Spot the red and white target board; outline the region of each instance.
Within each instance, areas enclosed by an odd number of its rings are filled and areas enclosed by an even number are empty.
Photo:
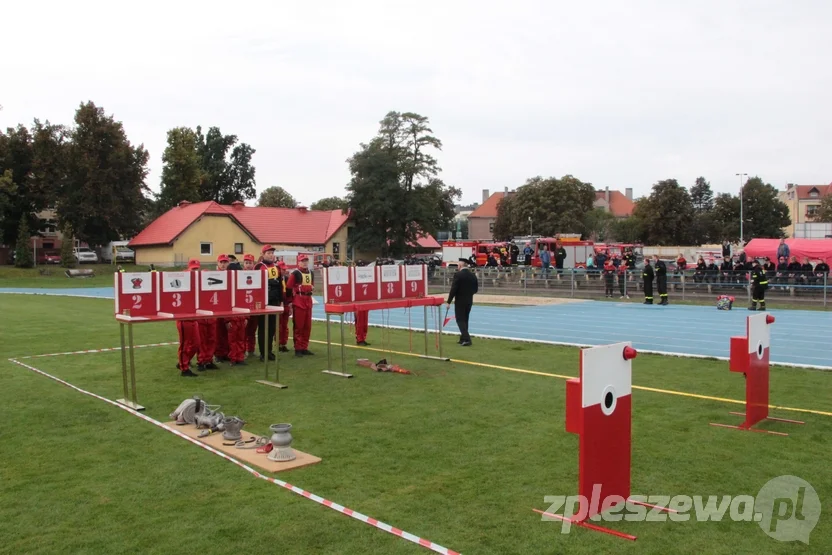
[[[196,281],[198,276],[197,272],[160,272],[159,277],[159,315],[176,317],[195,314],[197,309]]]
[[[581,351],[580,378],[567,381],[567,409],[566,430],[579,435],[579,495],[592,500],[594,487],[600,487],[600,504],[596,507],[588,507],[585,519],[601,512],[601,507],[609,497],[622,503],[630,497],[632,394],[632,359],[637,355],[628,342],[590,348]]]
[[[364,301],[372,301],[380,299],[380,279],[376,267],[355,267],[353,270],[354,300],[357,302]]]
[[[115,284],[115,314],[132,317],[145,317],[156,316],[159,311],[155,275],[151,272],[120,272],[114,274]]]
[[[731,372],[742,373],[745,379],[746,413],[731,412],[733,414],[746,417],[740,426],[720,424],[711,424],[717,426],[784,436],[789,434],[776,431],[752,428],[756,424],[764,420],[801,424],[805,423],[801,421],[769,417],[769,386],[771,334],[770,325],[776,321],[773,315],[764,313],[747,316],[746,337],[730,337],[730,349],[729,368]]]
[[[197,308],[200,313],[231,312],[233,307],[233,302],[231,282],[231,271],[199,271],[199,278],[198,303]]]
[[[234,278],[234,310],[239,311],[261,310],[267,305],[268,297],[268,286],[264,277],[265,272],[262,270],[240,270],[233,272]]]
[[[410,298],[417,298],[426,296],[428,289],[428,277],[425,265],[404,265],[404,289],[405,297]]]
[[[402,277],[402,266],[396,265],[385,265],[379,267],[380,282],[381,288],[380,297],[382,300],[387,299],[399,299],[404,298],[404,290]]]
[[[323,275],[324,279],[324,303],[345,303],[352,302],[354,299],[351,275],[351,268],[340,266],[332,266],[324,269]]]
[[[585,522],[594,516],[629,503],[664,510],[668,509],[647,504],[630,497],[631,476],[632,406],[632,361],[638,354],[628,342],[606,345],[581,350],[580,378],[566,380],[566,431],[579,434],[579,505],[578,514],[561,516],[537,510],[542,514],[573,524],[632,540],[637,537]]]

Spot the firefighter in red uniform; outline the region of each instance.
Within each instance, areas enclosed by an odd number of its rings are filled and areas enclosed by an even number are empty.
[[[228,319],[219,318],[215,320],[216,324],[216,341],[215,356],[217,362],[227,362],[230,360],[229,355],[229,334]],[[230,259],[226,254],[221,254],[217,260],[217,270],[224,271],[228,269],[230,264]]]
[[[357,345],[362,346],[370,346],[366,339],[368,331],[369,312],[365,310],[356,310],[355,315],[355,332]]]
[[[245,335],[245,350],[248,356],[252,356],[255,354],[256,336],[258,325],[258,317],[252,316],[247,318],[247,323]],[[255,270],[255,260],[254,256],[250,254],[244,255],[243,269],[247,271]]]
[[[214,358],[217,351],[218,323],[223,319],[202,319],[198,321],[199,326],[200,342],[198,358],[198,365],[197,369],[200,371],[219,369],[214,363]],[[229,261],[226,255],[219,255],[217,265],[218,270],[223,270],[227,269]],[[224,340],[227,342],[227,336]]]
[[[180,320],[176,322],[179,339],[178,362],[176,366],[180,371],[182,377],[198,377],[198,375],[193,373],[190,369],[190,361],[199,352],[200,339],[198,322],[194,320]],[[200,262],[196,259],[191,259],[188,264],[188,271],[196,271],[200,269]]]
[[[308,269],[308,257],[301,254],[298,258],[298,269],[291,272],[286,289],[291,290],[293,315],[293,336],[295,356],[313,355],[308,349],[311,331],[312,315],[312,296],[314,289],[313,273]]]
[[[228,357],[230,361],[231,366],[246,365],[245,359],[246,357],[246,337],[248,322],[248,318],[244,316],[226,319],[229,349]],[[243,270],[243,267],[236,263],[229,265],[229,269]]]
[[[289,322],[292,315],[292,297],[291,290],[287,289],[287,284],[289,277],[289,273],[286,264],[282,261],[277,264],[282,276],[283,296],[283,303],[284,311],[280,314],[279,321],[279,352],[288,352]]]
[[[268,306],[281,306],[283,299],[283,283],[280,271],[275,262],[274,246],[267,245],[262,248],[263,260],[256,265],[254,269],[265,270],[268,287]],[[273,351],[274,339],[277,332],[277,318],[274,313],[267,316],[263,315],[258,318],[258,343],[261,361],[265,361],[266,355],[270,361],[276,359]],[[266,339],[266,331],[267,327],[270,336]]]

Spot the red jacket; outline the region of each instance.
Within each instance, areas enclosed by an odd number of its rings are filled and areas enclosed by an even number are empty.
[[[293,306],[303,308],[312,308],[312,295],[314,291],[314,280],[313,273],[309,270],[296,269],[290,273],[287,285],[287,291],[291,291],[292,303]]]

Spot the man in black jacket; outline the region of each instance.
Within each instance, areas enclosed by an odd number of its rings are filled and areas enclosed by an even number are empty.
[[[655,267],[655,273],[658,291],[660,298],[660,305],[669,305],[667,289],[667,271],[665,263],[659,259],[658,255],[653,256]]]
[[[455,316],[457,324],[461,334],[459,342],[460,346],[471,346],[472,344],[468,329],[469,317],[473,303],[473,297],[478,291],[478,280],[476,276],[469,268],[471,261],[466,259],[459,259],[460,266],[460,270],[455,274],[449,294],[447,302],[448,307],[455,299]]]
[[[653,289],[654,271],[650,264],[650,259],[645,258],[644,263],[644,267],[642,273],[645,299],[644,304],[653,305]]]

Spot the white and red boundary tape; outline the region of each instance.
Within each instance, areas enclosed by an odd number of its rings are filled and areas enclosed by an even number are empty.
[[[121,351],[121,347],[110,348],[94,349],[65,352],[34,355],[16,357],[17,360],[21,360],[39,358],[81,354],[100,353],[117,351]],[[161,343],[157,343],[140,345],[135,345],[134,349],[153,347],[178,345],[178,342],[165,342]]]
[[[459,553],[444,547],[431,541],[420,537],[321,497],[294,485],[270,476],[266,476],[236,459],[210,446],[188,436],[126,406],[96,394],[80,388],[68,382],[41,370],[13,358],[8,361],[53,380],[78,392],[108,403],[112,405],[194,444],[240,467],[256,477],[277,485],[343,514],[438,553],[445,555],[460,555]],[[101,352],[105,350],[93,350],[84,352]],[[56,356],[54,355],[38,355],[42,356]],[[61,353],[65,354],[77,354],[75,353]]]

